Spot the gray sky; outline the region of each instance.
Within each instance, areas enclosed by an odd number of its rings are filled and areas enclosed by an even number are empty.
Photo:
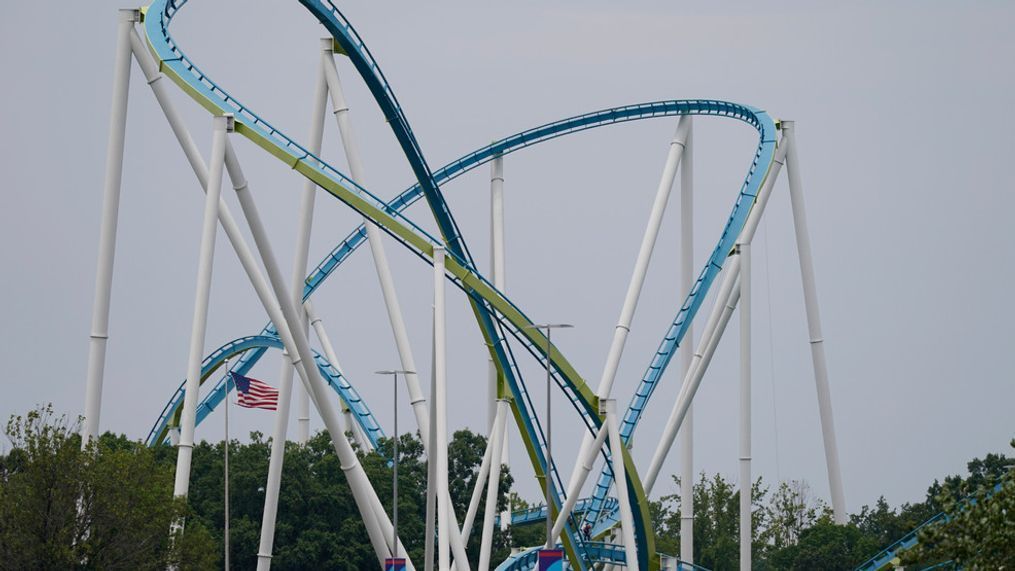
[[[1012,103],[1015,5],[1003,2],[911,2],[817,6],[812,3],[698,5],[524,2],[493,6],[462,2],[351,5],[344,9],[386,71],[433,169],[494,139],[555,119],[604,107],[669,98],[717,98],[755,105],[797,124],[848,506],[851,511],[883,494],[893,503],[920,499],[929,481],[964,469],[966,459],[1005,449],[1013,434],[1012,305],[1006,284],[1015,277],[1008,213],[1015,211],[1009,164],[1015,150]],[[52,401],[58,410],[77,415],[82,407],[118,1],[78,3],[7,2],[0,6],[0,129],[0,182],[6,202],[0,213],[0,292],[6,324],[0,355],[5,366],[0,418]],[[572,321],[578,328],[554,338],[593,387],[598,381],[675,119],[606,128],[541,145],[506,159],[508,293],[535,321]],[[143,438],[185,373],[202,203],[197,184],[136,67],[133,73],[102,428]],[[826,499],[827,487],[788,198],[780,182],[755,243],[754,469],[768,480],[805,478]],[[229,91],[300,141],[307,134],[321,27],[297,2],[191,2],[175,21],[174,34],[188,54]],[[370,373],[398,364],[372,265],[364,248],[314,298],[351,380],[390,428],[390,387]],[[715,243],[757,142],[749,126],[708,117],[696,122],[696,251],[701,262]],[[678,305],[679,203],[669,208],[614,393],[625,405]],[[731,334],[723,343],[695,401],[696,469],[736,476],[737,337]],[[485,426],[486,358],[475,323],[461,292],[453,291],[450,311],[452,427]],[[389,130],[347,61],[339,60],[372,191],[387,198],[408,187],[412,176]],[[291,263],[301,179],[244,140],[237,147],[284,266]],[[207,348],[258,330],[267,321],[228,244],[219,236]],[[418,365],[429,371],[430,268],[387,241]],[[481,265],[488,265],[488,170],[483,168],[444,187],[451,207]],[[635,460],[646,466],[679,385],[675,367],[665,378],[635,437]],[[310,261],[317,262],[358,220],[349,207],[321,194]],[[580,433],[573,413],[556,392],[555,451],[576,446]],[[210,119],[178,92],[175,98],[202,149],[208,149]],[[518,439],[512,443],[514,472],[523,496],[538,496]],[[238,411],[235,432],[271,431],[272,417],[265,411]],[[336,128],[327,124],[324,156],[344,169]],[[280,358],[265,358],[252,375],[276,383]],[[200,427],[198,437],[221,438],[221,416]],[[524,361],[530,388],[541,395],[538,365]],[[409,211],[416,221],[433,228],[422,204]],[[675,450],[664,471],[678,471]]]

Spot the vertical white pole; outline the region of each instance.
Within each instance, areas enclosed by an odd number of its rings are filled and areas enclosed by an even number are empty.
[[[324,383],[314,362],[307,337],[302,328],[289,326],[289,330],[296,349],[297,364],[306,364],[296,371],[302,372],[301,377],[328,431],[355,500],[366,525],[368,535],[381,563],[391,552],[386,543],[385,534],[390,533],[391,523],[384,513],[380,502],[353,449],[345,437]],[[279,301],[285,324],[300,323],[299,314],[288,290],[249,189],[232,149],[227,146],[226,160],[237,189],[237,196],[276,297]]]
[[[230,569],[230,511],[229,470],[229,425],[228,416],[230,400],[228,385],[231,379],[227,379],[225,397],[223,401],[224,421],[224,535],[224,569],[227,571]],[[229,363],[227,358],[224,364],[223,370],[229,372]]]
[[[687,117],[689,124],[684,153],[680,168],[681,204],[681,265],[682,299],[686,299],[694,284],[693,227],[693,128],[692,117]],[[680,556],[685,562],[692,563],[694,559],[693,548],[694,507],[693,494],[694,475],[693,456],[693,408],[689,407],[680,431],[681,462],[680,467],[681,480],[680,493],[681,505],[680,534]],[[688,327],[683,341],[682,360],[682,378],[686,378],[693,362],[694,330],[692,325]]]
[[[623,457],[623,443],[620,435],[616,410],[616,401],[612,399],[606,399],[601,401],[608,425],[611,452],[610,456],[616,484],[617,495],[621,514],[621,530],[625,549],[627,568],[633,571],[638,571],[639,567],[636,541],[634,535],[634,526],[633,513],[628,492],[626,472]]]
[[[121,186],[131,59],[130,34],[140,14],[136,9],[121,9],[118,14],[117,43],[114,68],[113,90],[105,170],[105,180],[92,319],[89,340],[89,356],[87,374],[84,416],[82,430],[82,447],[86,446],[89,440],[98,436],[102,389],[108,332],[112,279]]]
[[[601,398],[606,398],[610,395],[645,278],[677,171],[685,147],[685,143],[690,124],[687,116],[682,116],[679,120],[666,160],[629,284],[602,375],[596,394]],[[577,457],[581,457],[591,444],[594,437],[586,431]],[[578,467],[577,462],[569,482],[577,478]]]
[[[437,434],[435,455],[436,459],[436,479],[438,555],[438,571],[450,571],[449,521],[448,482],[446,384],[447,369],[445,295],[445,249],[436,247],[433,254],[434,282],[434,292],[435,394],[431,397],[435,399],[436,430]]]
[[[499,155],[491,161],[491,272],[494,286],[503,293],[506,289],[505,226],[504,199],[504,183],[503,156]],[[491,354],[488,364],[490,378],[489,397],[492,407],[496,407],[496,402],[499,397],[497,384],[498,380],[496,367]],[[501,463],[510,467],[509,440],[508,431],[504,429],[502,448]],[[509,502],[504,511],[500,513],[500,530],[506,530],[510,524],[512,507]],[[495,408],[491,408],[491,420]]]
[[[197,282],[189,352],[188,369],[181,420],[181,431],[174,487],[174,496],[185,497],[188,493],[196,417],[201,375],[201,368],[207,321],[218,214],[217,210],[220,197],[227,133],[232,127],[232,115],[213,117],[213,137],[209,167],[210,171],[206,191],[197,276]]]
[[[753,539],[752,516],[752,486],[753,482],[751,462],[752,449],[751,424],[751,366],[752,362],[751,341],[751,256],[749,243],[742,243],[737,246],[740,263],[740,391],[739,406],[740,412],[739,457],[740,503],[740,570],[749,571],[752,567],[752,545]]]
[[[493,284],[497,289],[503,291],[504,251],[504,237],[503,156],[498,155],[491,161],[490,198],[491,277]],[[492,431],[497,405],[497,372],[491,355],[489,362],[489,370],[490,374],[488,392],[488,429]]]
[[[393,481],[392,518],[393,526],[392,535],[393,557],[398,559],[398,479],[399,457],[399,440],[398,417],[398,372],[393,373],[393,426],[394,430],[393,441]]]
[[[493,448],[491,449],[492,463],[487,486],[485,507],[480,548],[478,571],[489,571],[493,536],[493,525],[497,510],[497,502],[499,494],[499,483],[501,471],[500,457],[504,440],[503,435],[508,404],[506,400],[500,399],[497,403],[497,411],[495,415],[493,430],[490,437]]]
[[[552,440],[552,429],[551,354],[552,346],[551,337],[553,328],[549,323],[546,327],[546,336],[547,340],[545,356],[546,371],[546,452],[544,478],[546,505],[546,540],[545,549],[549,550],[554,547],[552,532],[552,500],[551,489],[553,469]]]
[[[425,563],[424,571],[433,571],[434,565],[434,547],[436,531],[435,526],[437,464],[435,454],[437,448],[436,439],[436,399],[432,397],[436,396],[436,315],[435,307],[432,316],[431,376],[430,391],[431,398],[429,416],[429,441],[427,459],[426,510],[426,519],[424,539]]]
[[[300,206],[298,227],[291,281],[291,289],[297,309],[302,306],[303,288],[306,272],[315,203],[316,186],[311,180],[305,179]],[[321,40],[321,59],[314,97],[308,151],[320,157],[323,139],[324,117],[327,102],[328,88],[325,78],[325,59],[331,59],[333,42],[331,38]],[[297,400],[297,441],[304,444],[309,440],[310,430],[310,406],[309,393],[299,388],[296,392]],[[291,381],[294,372],[290,362],[282,359],[282,377],[288,376]],[[300,326],[307,330],[307,320],[303,319],[301,324],[292,324],[293,327]],[[304,314],[300,311],[300,317],[305,318]]]
[[[813,261],[802,186],[796,149],[795,122],[783,120],[781,125],[788,148],[786,159],[790,194],[806,310],[824,446],[835,523],[845,524],[847,518],[841,470],[835,433],[833,413],[819,309],[817,298]]]

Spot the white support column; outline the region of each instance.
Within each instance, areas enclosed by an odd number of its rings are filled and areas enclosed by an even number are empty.
[[[382,233],[371,220],[364,218],[368,241],[403,371],[417,371],[405,324],[383,242]],[[332,102],[333,110],[340,133],[350,172],[354,181],[363,186],[365,177],[357,143],[353,134],[347,106],[333,57],[329,55],[324,62],[325,77]],[[421,389],[417,373],[404,374],[410,404],[413,409],[424,447],[429,443],[428,433],[429,426],[426,402]]]
[[[503,156],[498,155],[491,162],[490,189],[491,187],[490,202],[491,276],[494,287],[503,292],[504,282],[504,203],[503,190],[504,186],[503,161]],[[488,429],[492,431],[497,405],[498,394],[497,383],[497,371],[491,355],[489,360],[488,415]]]
[[[382,232],[371,220],[364,218],[368,241],[401,363],[404,370],[418,371],[415,362],[383,243]],[[335,115],[352,178],[360,185],[364,179],[364,172],[349,118],[349,113],[333,57],[327,57],[325,63],[325,75]],[[424,447],[429,443],[429,421],[426,403],[416,372],[404,375],[410,404],[413,409]],[[461,539],[456,516],[449,506],[448,513],[451,524],[449,532],[451,548],[460,564],[457,569],[464,571],[468,569],[465,546]],[[451,504],[450,496],[445,492],[443,503]]]
[[[503,156],[499,155],[491,161],[491,276],[495,287],[502,292],[506,292],[505,222],[504,203],[504,183]],[[488,364],[490,378],[489,397],[492,407],[496,407],[496,401],[499,397],[498,392],[498,377],[497,370],[491,354]],[[506,466],[510,466],[509,432],[505,429],[503,436],[501,463]],[[510,526],[512,507],[509,501],[504,511],[500,513],[500,528],[503,532]],[[494,409],[491,408],[490,418]]]
[[[450,531],[449,518],[450,504],[444,499],[449,496],[448,483],[446,384],[447,365],[446,360],[445,268],[445,250],[439,247],[434,249],[433,257],[434,279],[434,342],[435,394],[431,396],[435,402],[436,450],[431,451],[436,460],[437,533],[438,543],[438,571],[450,571],[450,562],[449,535]]]
[[[425,562],[425,571],[434,571],[434,548],[436,533],[436,490],[437,468],[436,459],[434,453],[428,453],[427,458],[426,508],[426,518],[424,540]],[[432,313],[431,377],[430,393],[432,397],[436,394],[436,318],[435,307]],[[429,416],[429,441],[428,450],[436,451],[436,412],[435,407],[436,399],[431,397]]]
[[[121,9],[118,14],[117,41],[115,59],[111,110],[107,148],[101,222],[92,319],[89,340],[89,350],[84,415],[82,430],[82,447],[87,446],[89,440],[98,437],[102,390],[108,333],[112,281],[122,176],[131,57],[130,34],[139,18],[139,11],[135,9]]]
[[[603,399],[601,404],[605,413],[611,452],[610,457],[616,484],[617,495],[621,516],[621,530],[627,562],[627,569],[634,571],[639,570],[637,546],[634,534],[634,525],[633,512],[628,494],[626,469],[623,458],[623,444],[619,430],[616,408],[616,401],[612,399]]]
[[[263,511],[258,553],[258,571],[266,571],[270,569],[282,472],[292,396],[295,391],[297,398],[297,441],[304,444],[309,440],[309,394],[305,388],[293,386],[293,376],[295,367],[293,356],[284,349],[279,378],[279,404],[276,410],[267,480],[265,486],[265,506]],[[299,222],[291,282],[295,307],[302,307],[302,286],[306,269],[316,186],[308,180],[305,184],[301,202]],[[324,115],[327,98],[327,86],[324,79],[323,57],[330,54],[330,41],[321,59],[312,111],[310,146],[310,151],[319,155],[323,137]],[[291,323],[289,327],[300,328],[306,334],[307,320],[303,319],[296,323]],[[311,360],[304,366],[315,367]],[[299,318],[305,318],[304,312],[299,312]]]
[[[295,346],[297,359],[307,365],[297,369],[328,431],[360,513],[364,519],[369,537],[380,562],[391,554],[385,538],[390,537],[393,528],[354,451],[342,432],[340,422],[328,394],[325,384],[313,362],[313,357],[306,334],[301,327],[289,327]],[[268,276],[269,282],[281,306],[281,310],[286,323],[299,323],[299,314],[288,290],[254,202],[231,147],[227,147],[227,163],[234,176],[234,184],[237,188],[237,195]],[[408,567],[413,569],[411,562],[407,561]]]
[[[506,400],[500,399],[497,403],[497,412],[495,416],[493,431],[491,435],[491,443],[493,447],[491,454],[493,459],[487,486],[485,507],[480,548],[480,556],[477,571],[489,571],[492,545],[494,520],[497,512],[497,502],[499,494],[499,484],[501,472],[501,464],[500,460],[504,438],[505,421],[508,411],[508,405]]]
[[[752,516],[752,487],[753,481],[751,463],[751,363],[751,256],[749,243],[742,243],[737,245],[737,253],[740,259],[740,299],[739,303],[740,321],[740,392],[739,396],[740,422],[739,446],[740,514],[740,570],[749,571],[752,567],[752,545],[753,539]]]
[[[316,191],[316,185],[309,179],[305,179],[299,213],[299,218],[291,281],[291,288],[297,308],[302,306],[302,298],[313,220]],[[308,151],[320,157],[323,140],[324,116],[327,102],[328,88],[325,77],[325,59],[331,60],[333,39],[321,39],[321,63],[319,68],[313,103]],[[297,407],[297,442],[304,444],[309,440],[310,430],[310,403],[309,394],[304,390],[298,389],[296,393]],[[290,364],[283,358],[281,377],[292,379],[293,370]],[[301,311],[299,316],[304,318],[301,324],[291,325],[303,327],[307,332],[307,321]]]
[[[648,495],[653,487],[678,430],[686,417],[687,411],[694,397],[731,313],[739,298],[739,288],[735,286],[739,271],[739,257],[735,256],[725,264],[723,279],[716,301],[694,355],[689,373],[690,377],[685,377],[680,393],[665,427],[644,480],[644,489]],[[739,237],[738,243],[751,243],[771,195],[771,191],[785,161],[787,146],[784,138],[776,152],[771,166]]]
[[[204,348],[218,217],[217,209],[221,194],[221,188],[227,133],[232,130],[232,115],[213,117],[213,135],[202,227],[197,275],[197,281],[189,351],[188,368],[181,419],[181,435],[179,445],[174,487],[174,496],[184,497],[188,494],[201,373],[201,367]]]
[[[218,210],[219,220],[264,309],[275,326],[283,343],[286,355],[295,354],[295,344],[276,298],[261,273],[254,256],[224,201],[220,199]],[[203,190],[209,179],[208,169],[197,147],[182,121],[165,88],[164,75],[160,73],[154,60],[135,30],[131,30],[131,48],[145,75],[147,80],[186,156]],[[275,463],[269,470],[267,490],[275,490],[275,494],[266,493],[262,529],[274,530],[278,485],[271,483],[281,480],[281,463]],[[229,161],[231,148],[226,148],[226,165],[235,190],[240,191],[246,189],[246,182],[235,160]],[[279,438],[273,438],[272,455],[280,456],[285,444],[285,433]],[[271,544],[266,547],[262,542],[260,553],[267,556],[259,559],[259,570],[265,568],[260,559],[270,560]],[[365,523],[371,528],[379,525],[371,512],[364,514]],[[289,417],[281,408],[289,406],[289,400],[280,396],[278,416]],[[292,361],[302,379],[307,376],[299,357]],[[179,430],[175,429],[171,434],[176,434],[174,445],[179,442]]]
[[[648,470],[644,478],[644,487],[646,495],[650,494],[656,482],[662,466],[685,417],[689,403],[696,389],[694,382],[702,376],[724,330],[728,318],[727,311],[733,297],[739,295],[736,285],[739,270],[736,258],[727,262],[721,284],[707,322],[695,351],[689,373],[683,380],[679,394],[664,429]],[[701,367],[701,363],[705,363],[706,367]]]
[[[308,298],[303,304],[307,318],[319,341],[328,361],[339,373],[344,375],[343,369],[331,342],[322,320],[316,313],[310,300]],[[343,407],[343,414],[345,421],[345,430],[351,433],[355,442],[364,450],[368,452],[373,451],[373,446],[363,432],[359,425],[352,417],[352,411],[347,407]]]
[[[677,171],[680,164],[690,123],[687,117],[680,117],[674,137],[670,144],[670,148],[649,217],[619,319],[615,329],[613,339],[597,392],[601,399],[609,397],[637,305],[648,268]],[[587,439],[592,437],[586,433]]]
[[[495,433],[491,430],[486,447],[467,510],[466,516],[461,529],[463,541],[467,543],[470,538],[479,506],[480,501],[483,496],[483,491],[491,469],[494,446],[493,437]],[[491,428],[496,428],[496,423]]]
[[[680,168],[681,206],[681,299],[686,299],[695,281],[693,247],[693,122],[689,127]],[[693,406],[689,408],[679,432],[681,454],[680,471],[681,485],[679,490],[681,501],[680,538],[680,556],[685,562],[694,563],[693,534],[694,512],[693,487],[695,476],[693,462]],[[681,376],[686,379],[693,361],[693,355],[690,348],[694,346],[694,331],[693,324],[688,327],[683,343]],[[692,122],[692,117],[687,117],[688,122]]]
[[[685,143],[690,124],[687,116],[682,116],[679,120],[667,157],[646,227],[621,311],[614,333],[607,359],[596,394],[601,398],[609,398],[638,302],[673,184],[685,147]],[[593,436],[586,431],[577,457],[582,457],[592,442]],[[576,478],[578,470],[577,462],[569,482]]]
[[[608,424],[604,422],[592,444],[586,451],[583,457],[579,458],[579,470],[576,478],[570,485],[567,491],[566,499],[553,525],[551,532],[551,543],[555,544],[563,530],[571,513],[579,498],[581,490],[589,474],[594,466],[595,460],[609,433]]]
[[[781,123],[788,154],[786,158],[790,195],[807,318],[822,432],[835,523],[845,524],[847,519],[843,485],[835,432],[833,413],[819,309],[816,290],[814,269],[802,186],[796,149],[795,122],[785,120]]]

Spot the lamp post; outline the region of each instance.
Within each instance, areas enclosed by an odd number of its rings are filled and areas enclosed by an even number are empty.
[[[392,562],[385,567],[390,569],[393,565],[397,565],[398,551],[398,469],[399,465],[398,442],[399,435],[398,428],[398,397],[397,380],[399,374],[407,375],[416,373],[415,371],[401,370],[381,370],[374,373],[380,375],[391,375],[393,380],[393,422],[394,428],[392,457],[393,455],[393,488],[392,521],[393,528],[392,535]]]
[[[546,543],[544,549],[552,550],[552,534],[553,522],[550,505],[551,497],[552,441],[551,394],[552,375],[550,362],[551,342],[551,333],[553,329],[562,329],[573,328],[573,325],[564,323],[546,323],[544,324],[534,324],[526,327],[531,329],[546,330],[546,350],[545,354],[546,374],[546,416],[547,420],[546,435],[546,442],[547,454],[544,478],[546,501]]]

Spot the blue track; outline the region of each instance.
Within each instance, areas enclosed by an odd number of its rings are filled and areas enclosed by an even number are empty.
[[[300,1],[333,35],[368,86],[385,115],[416,176],[418,183],[387,205],[253,113],[208,78],[182,52],[168,33],[169,23],[186,0],[157,0],[148,8],[145,26],[148,42],[162,66],[190,94],[213,113],[234,113],[238,132],[243,133],[277,157],[338,184],[357,193],[356,201],[343,200],[366,216],[379,216],[379,227],[429,263],[429,251],[418,244],[446,245],[453,260],[471,273],[467,278],[448,277],[469,295],[482,330],[513,398],[513,407],[535,465],[537,475],[546,473],[543,433],[518,370],[506,333],[510,334],[541,363],[546,357],[538,337],[512,323],[492,302],[475,292],[479,284],[494,290],[478,272],[438,185],[482,164],[491,158],[569,133],[630,120],[681,115],[713,115],[734,118],[752,125],[759,133],[759,145],[731,213],[713,253],[663,339],[625,415],[622,430],[629,439],[658,382],[742,228],[774,155],[776,126],[765,112],[749,106],[719,101],[664,101],[610,109],[559,121],[520,133],[478,150],[432,174],[392,90],[366,46],[339,11],[329,1]],[[591,431],[601,425],[596,398],[555,348],[550,357],[555,379]],[[304,294],[308,296],[366,237],[362,226],[333,251],[308,279]],[[443,241],[432,237],[402,215],[402,210],[421,196],[425,197],[440,229]],[[645,526],[647,515],[641,511],[643,496],[634,471],[627,487],[636,511],[636,533],[644,559],[641,564],[648,569],[648,546],[654,542]],[[204,402],[202,419],[222,399],[227,386],[221,380]],[[179,405],[179,393],[169,403],[153,433],[158,438]],[[247,352],[235,367],[252,367],[264,350]],[[579,545],[571,524],[564,535],[565,544]],[[523,313],[498,291],[499,300],[524,317]],[[563,487],[554,468],[549,470],[558,491]],[[410,232],[413,238],[392,230],[393,223]],[[563,502],[560,492],[551,497],[556,509]],[[357,418],[370,418],[364,403],[358,401],[366,415]]]

